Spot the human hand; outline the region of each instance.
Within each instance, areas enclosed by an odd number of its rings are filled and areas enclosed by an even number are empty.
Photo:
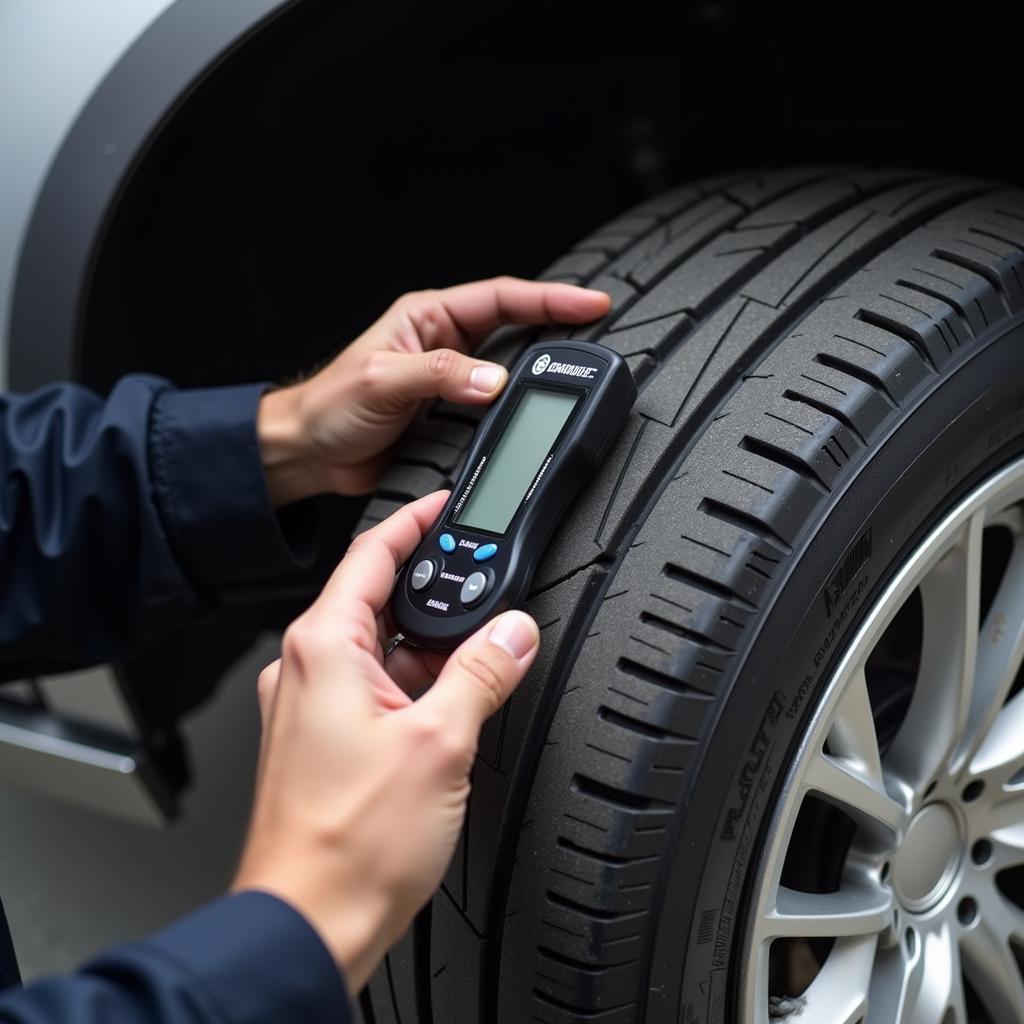
[[[508,611],[481,629],[447,657],[400,646],[384,663],[381,647],[389,632],[381,614],[393,588],[395,570],[411,555],[442,508],[447,494],[440,491],[411,504],[356,539],[316,602],[285,632],[281,658],[260,674],[259,693],[264,732],[253,817],[233,890],[257,889],[280,896],[308,918],[343,969],[351,994],[360,990],[389,947],[400,937],[439,884],[450,860],[463,823],[480,727],[514,690],[534,659],[540,638],[534,621],[522,611]],[[416,702],[409,697],[437,677],[432,686]]]
[[[412,420],[423,400],[439,397],[458,403],[487,404],[499,394],[508,376],[504,367],[467,355],[489,332],[504,324],[585,323],[606,314],[611,304],[608,294],[563,283],[545,283],[502,277],[441,289],[408,293],[397,300],[384,315],[321,371],[300,384],[267,393],[260,402],[258,431],[271,497],[277,506],[319,493],[363,494],[372,490],[388,460],[388,450]]]

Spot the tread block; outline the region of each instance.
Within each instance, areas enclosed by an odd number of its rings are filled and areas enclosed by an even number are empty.
[[[612,305],[610,313],[604,319],[588,324],[578,325],[560,337],[569,337],[579,340],[594,340],[601,336],[611,323],[620,315],[621,311],[635,302],[639,293],[634,286],[622,279],[605,272],[588,283],[588,287],[604,291],[611,297]]]
[[[764,251],[740,252],[716,238],[664,277],[657,287],[635,302],[616,323],[620,329],[685,311],[698,316],[705,315],[718,298],[724,294],[738,274],[753,266],[758,266],[765,261]]]
[[[677,342],[692,329],[693,321],[686,313],[679,313],[629,329],[612,331],[602,342],[624,356],[648,351],[659,358],[663,356],[665,349]]]
[[[697,205],[676,216],[667,226],[668,242],[658,251],[648,256],[629,271],[629,280],[645,292],[660,278],[711,239],[719,235],[723,228],[734,223],[744,215],[745,208],[717,194],[713,194]]]
[[[667,242],[668,236],[668,228],[666,224],[661,224],[638,239],[634,245],[624,251],[617,259],[606,267],[604,271],[611,275],[625,279],[634,284],[638,283],[630,276],[633,269],[659,253]]]
[[[408,465],[424,464],[449,478],[461,463],[465,454],[462,449],[426,438],[409,437],[403,445],[401,462]]]
[[[754,229],[766,229],[780,225],[801,225],[808,221],[818,219],[832,211],[841,209],[862,194],[863,189],[845,177],[830,177],[810,184],[762,206],[740,221],[737,227],[748,234]]]
[[[614,919],[590,922],[585,934],[579,935],[584,944],[568,946],[573,937],[550,934],[546,943],[565,950],[577,949],[593,957],[601,956],[605,945],[616,942],[621,953],[631,936],[636,936],[635,923],[629,917],[650,907],[652,884],[656,875],[657,859],[613,859],[596,851],[572,847],[563,838],[558,844],[550,860],[547,883],[560,895],[577,902],[587,902],[596,891],[603,895],[602,905]]]
[[[789,192],[797,190],[801,187],[826,178],[840,176],[855,169],[851,167],[830,167],[822,166],[767,170],[745,180],[724,188],[725,193],[752,209],[763,206]]]
[[[713,180],[705,180],[695,185],[691,184],[678,187],[643,202],[635,208],[635,213],[652,217],[655,221],[663,222],[669,219],[680,210],[697,201],[707,192],[716,187]],[[736,176],[727,176],[728,181],[734,180]]]
[[[430,982],[430,996],[433,1019],[448,1024],[479,1024],[479,1003],[482,984],[483,942],[446,894],[442,893],[433,903],[431,915]],[[408,1024],[416,1022],[415,1016]]]
[[[623,962],[602,965],[581,960],[541,947],[542,966],[537,969],[537,987],[539,991],[558,998],[576,1000],[584,1007],[594,1002],[617,1004],[632,1000],[639,980],[639,960],[635,956]]]
[[[378,483],[378,493],[382,494],[421,496],[446,486],[447,476],[433,468],[423,465],[395,463],[386,470]]]
[[[580,252],[572,252],[554,262],[539,275],[539,280],[549,280],[571,278],[576,281],[583,281],[603,267],[607,261],[607,257],[603,253],[596,251],[584,251]]]
[[[575,795],[563,811],[563,823],[558,832],[578,846],[590,847],[599,841],[608,852],[623,858],[643,858],[659,854],[663,848],[665,831],[671,820],[671,813],[664,809],[642,809],[613,807],[592,798]]]
[[[992,237],[964,232],[957,237],[941,245],[932,254],[943,262],[961,266],[983,278],[989,283],[1011,313],[1018,313],[1024,306],[1024,249]]]
[[[742,297],[734,297],[726,302],[716,313],[701,324],[665,362],[659,374],[644,391],[637,407],[639,411],[666,425],[675,425],[683,414],[690,415],[720,383],[723,372],[736,374],[736,359],[762,336],[777,321],[776,311]]]

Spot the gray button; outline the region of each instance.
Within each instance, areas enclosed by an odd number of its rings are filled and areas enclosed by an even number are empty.
[[[434,579],[436,574],[436,565],[431,559],[424,559],[417,564],[412,571],[410,579],[410,585],[413,591],[419,592],[430,586]]]
[[[466,579],[461,589],[460,600],[464,606],[471,607],[482,599],[488,587],[488,578],[483,572],[473,572]]]

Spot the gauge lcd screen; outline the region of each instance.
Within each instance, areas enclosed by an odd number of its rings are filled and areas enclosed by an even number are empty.
[[[526,386],[520,399],[462,509],[454,521],[457,525],[503,535],[579,399],[579,395]]]

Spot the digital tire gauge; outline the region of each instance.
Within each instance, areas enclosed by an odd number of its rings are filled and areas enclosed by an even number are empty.
[[[520,604],[526,598],[533,573],[553,532],[582,485],[598,470],[619,435],[637,395],[630,368],[618,354],[595,343],[559,341],[528,347],[511,374],[505,390],[482,420],[465,464],[444,509],[398,577],[391,603],[392,618],[403,639],[430,650],[451,650],[496,614]]]

